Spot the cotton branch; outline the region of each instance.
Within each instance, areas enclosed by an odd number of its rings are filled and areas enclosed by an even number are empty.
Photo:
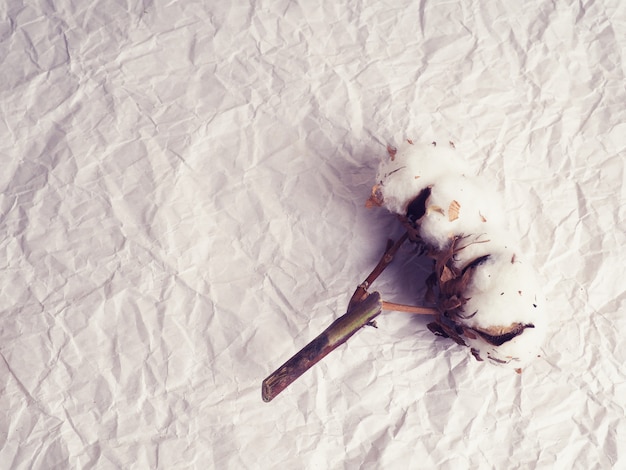
[[[345,342],[362,327],[373,320],[382,310],[382,303],[379,293],[374,292],[361,301],[357,303],[355,307],[336,320],[323,332],[262,382],[262,397],[265,402],[270,401],[305,372],[332,351]]]
[[[392,261],[395,254],[408,237],[406,233],[394,243],[390,240],[384,253],[377,265],[364,282],[357,287],[349,303],[347,313],[335,320],[330,326],[263,381],[262,386],[262,397],[265,402],[269,402],[310,368],[339,346],[344,343],[362,327],[371,323],[374,318],[380,314],[383,309],[401,311],[419,314],[437,314],[437,310],[425,307],[415,307],[383,301],[378,292],[368,293],[367,289]]]

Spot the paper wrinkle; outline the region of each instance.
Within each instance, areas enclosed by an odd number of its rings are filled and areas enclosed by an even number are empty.
[[[626,110],[623,4],[606,0],[582,6],[533,1],[518,5],[474,2],[338,5],[253,2],[247,5],[186,3],[119,5],[97,2],[83,9],[65,1],[26,7],[9,0],[0,21],[0,248],[3,280],[0,292],[0,436],[0,461],[9,468],[273,468],[278,461],[286,468],[466,468],[496,467],[621,468],[625,466],[626,410],[624,288]],[[261,402],[260,381],[344,312],[351,294],[379,259],[387,240],[403,234],[395,218],[364,206],[386,144],[405,140],[453,142],[505,199],[510,228],[521,235],[524,255],[539,268],[554,319],[541,358],[520,375],[476,362],[458,345],[429,333],[426,319],[389,311],[301,377],[270,404]],[[430,267],[408,244],[374,286],[388,300],[419,304]]]

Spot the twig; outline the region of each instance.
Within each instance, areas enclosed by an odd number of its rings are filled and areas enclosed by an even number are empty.
[[[269,402],[305,372],[332,351],[345,342],[363,326],[371,323],[374,318],[381,313],[384,304],[378,292],[368,293],[367,289],[392,261],[394,256],[400,247],[408,238],[407,232],[395,243],[389,240],[385,251],[379,262],[364,282],[357,287],[348,305],[347,313],[335,320],[328,328],[264,380],[262,384],[262,397],[265,402]],[[397,308],[399,304],[385,303],[395,310],[408,311]],[[416,313],[417,307],[410,311]],[[434,313],[427,309],[429,313]]]
[[[424,307],[408,305],[385,301],[382,301],[382,310],[390,310],[403,312],[415,314],[428,315],[438,315],[439,311],[433,307]]]
[[[328,328],[296,354],[278,369],[264,380],[262,384],[262,397],[265,402],[270,401],[305,372],[332,351],[345,342],[362,327],[373,320],[382,310],[382,301],[378,292],[374,292],[368,296],[345,314],[333,322]]]
[[[348,306],[348,310],[367,295],[367,289],[385,269],[390,264],[399,248],[408,238],[409,234],[406,231],[401,238],[394,243],[392,240],[388,240],[386,250],[376,266],[363,283],[358,286],[350,300]]]

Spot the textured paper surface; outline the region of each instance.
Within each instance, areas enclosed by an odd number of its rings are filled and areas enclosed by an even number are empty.
[[[366,468],[625,468],[626,464],[625,221],[626,71],[626,9],[619,0],[590,2],[347,2],[44,2],[30,5],[10,0],[0,7],[0,184],[2,287],[0,302],[0,460],[2,468]],[[425,320],[394,312],[383,313],[376,328],[363,329],[269,404],[261,402],[260,382],[345,310],[350,294],[378,260],[387,238],[402,234],[393,216],[363,207],[387,144],[403,140],[454,142],[473,167],[482,170],[505,199],[512,228],[543,278],[553,323],[541,358],[520,375],[475,361],[467,350],[429,333]],[[374,287],[388,300],[419,304],[428,267],[407,245]]]

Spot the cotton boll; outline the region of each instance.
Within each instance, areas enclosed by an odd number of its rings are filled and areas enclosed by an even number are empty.
[[[544,312],[544,299],[534,271],[509,249],[497,254],[491,253],[489,259],[476,268],[464,294],[469,298],[463,307],[466,318],[459,321],[467,330],[466,336],[469,346],[474,349],[474,354],[484,360],[488,359],[499,364],[505,363],[519,369],[526,362],[536,356],[545,335]],[[498,345],[491,344],[484,338],[493,337],[505,338],[507,334],[513,335],[516,331],[518,334]]]
[[[523,260],[511,234],[507,232],[505,214],[500,199],[484,180],[473,175],[467,165],[451,147],[404,143],[395,152],[390,151],[390,158],[380,165],[374,201],[400,215],[413,240],[424,244],[427,252],[435,261],[435,272],[440,293],[439,304],[440,313],[436,321],[428,326],[433,332],[450,337],[461,344],[469,345],[477,359],[518,368],[536,356],[545,334],[545,319],[541,289],[534,272]]]
[[[385,207],[392,212],[400,214],[406,214],[407,206],[420,192],[451,172],[461,174],[468,170],[466,163],[457,156],[453,149],[448,149],[427,144],[412,144],[405,142],[397,148],[393,156],[382,162],[378,170],[377,179]]]
[[[483,331],[494,332],[499,329],[501,335],[516,328],[523,329],[521,333],[498,345],[491,344],[479,334],[475,334],[475,339],[466,333],[467,344],[475,350],[479,358],[501,364],[505,364],[517,369],[522,367],[529,361],[537,357],[545,338],[546,331],[545,312],[544,307],[545,301],[539,290],[535,290],[524,281],[516,285],[526,289],[526,291],[500,292],[496,289],[485,292],[481,295],[475,297],[466,305],[469,309],[476,308],[481,309],[465,324],[469,327],[468,333],[475,333]],[[496,297],[501,297],[499,302]]]
[[[501,205],[498,198],[482,180],[471,176],[471,171],[467,163],[459,157],[455,149],[443,146],[434,146],[430,144],[413,144],[406,142],[399,146],[392,156],[381,163],[377,177],[378,182],[377,189],[380,193],[383,205],[392,212],[406,216],[408,205],[425,189],[430,188],[430,195],[426,201],[426,213],[421,223],[421,235],[427,243],[438,249],[443,249],[456,235],[484,233],[488,227],[492,233],[504,231],[494,227],[503,222]],[[450,210],[451,204],[458,204],[458,213],[453,216]]]

